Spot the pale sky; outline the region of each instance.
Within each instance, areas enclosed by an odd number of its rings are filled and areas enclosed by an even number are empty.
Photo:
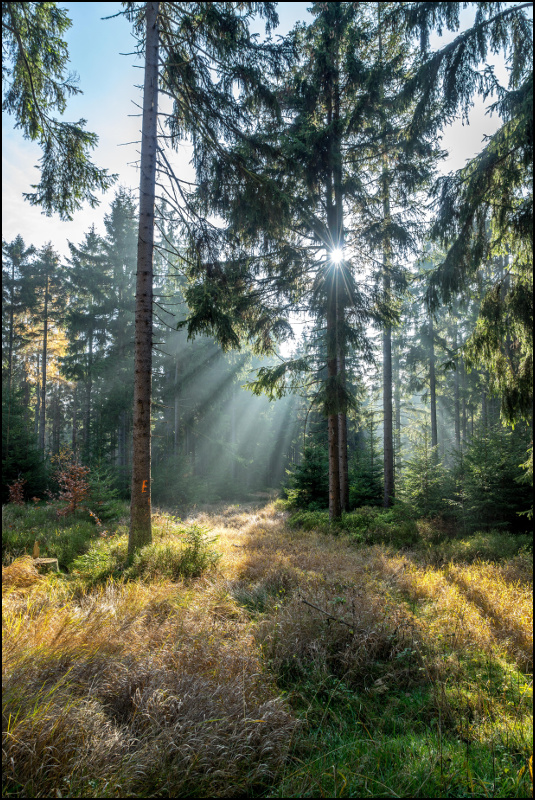
[[[139,140],[140,121],[135,103],[141,103],[141,91],[135,86],[142,82],[143,74],[139,62],[134,54],[135,44],[130,23],[123,17],[105,20],[100,18],[117,13],[123,7],[117,2],[78,2],[64,4],[73,23],[67,35],[70,57],[70,68],[80,76],[79,85],[84,94],[70,98],[64,119],[74,121],[83,118],[87,120],[87,129],[99,135],[99,143],[93,154],[93,162],[119,175],[119,184],[138,190],[138,174],[135,164],[138,157],[136,144],[127,144]],[[3,189],[3,238],[11,242],[19,232],[27,243],[40,247],[50,240],[61,256],[68,253],[67,239],[78,244],[92,223],[103,234],[103,218],[114,195],[114,189],[110,190],[96,209],[84,208],[75,214],[72,222],[63,222],[55,215],[49,218],[22,198],[22,193],[31,191],[31,184],[38,182],[37,164],[41,154],[37,144],[24,140],[20,131],[13,129],[13,118],[3,113],[3,148],[2,167]],[[480,150],[483,134],[492,134],[498,125],[498,118],[485,115],[484,104],[477,102],[470,116],[470,127],[456,122],[446,133],[441,145],[451,153],[443,167],[444,173],[459,168]],[[280,24],[274,34],[284,34],[299,20],[309,19],[306,2],[278,4]],[[189,180],[191,175],[188,148],[184,148],[183,153],[174,155],[174,166]],[[497,76],[504,80],[505,70],[502,64],[497,66]],[[431,45],[438,46],[438,40],[436,36]]]

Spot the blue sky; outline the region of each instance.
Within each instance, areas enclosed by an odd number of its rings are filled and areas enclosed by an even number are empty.
[[[87,129],[99,135],[99,144],[94,153],[95,163],[119,174],[119,183],[137,190],[138,175],[135,163],[138,157],[136,144],[126,144],[139,140],[140,121],[135,103],[141,103],[141,91],[135,87],[142,82],[143,75],[139,61],[134,54],[135,43],[130,24],[124,17],[101,19],[122,10],[119,2],[77,2],[64,4],[73,23],[67,35],[72,70],[79,74],[79,85],[84,94],[70,98],[64,118],[70,120],[87,119]],[[83,208],[71,222],[61,222],[56,216],[49,218],[23,200],[22,195],[38,179],[37,164],[40,157],[39,146],[23,139],[20,131],[14,130],[12,118],[3,114],[3,238],[10,241],[20,232],[27,243],[39,247],[49,240],[61,255],[68,254],[67,239],[78,244],[92,223],[103,233],[103,217],[113,196],[113,189],[104,198],[97,209]],[[470,117],[470,127],[455,123],[446,134],[442,145],[450,151],[450,157],[443,167],[446,172],[460,167],[479,150],[483,134],[494,132],[498,120],[485,116],[483,103],[477,103]],[[307,9],[309,2],[279,3],[278,11],[281,24],[275,33],[285,34],[297,20],[310,18]],[[188,149],[184,148],[182,154],[173,155],[175,165],[186,178],[191,172]],[[467,15],[462,22],[469,23]]]

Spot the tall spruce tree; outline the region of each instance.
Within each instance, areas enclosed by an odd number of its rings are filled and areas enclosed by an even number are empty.
[[[492,384],[501,395],[503,418],[511,423],[520,417],[531,418],[533,401],[533,201],[532,186],[533,152],[533,31],[527,12],[532,3],[521,3],[515,6],[492,3],[477,2],[468,4],[477,9],[474,24],[442,49],[429,53],[429,34],[434,29],[458,30],[460,3],[407,3],[398,9],[410,31],[419,36],[424,63],[403,90],[408,93],[417,89],[420,93],[409,135],[429,124],[429,108],[437,108],[433,127],[441,128],[462,112],[466,116],[475,92],[496,98],[490,109],[501,116],[502,125],[486,142],[481,152],[459,171],[440,180],[436,188],[438,212],[431,234],[447,248],[446,257],[429,281],[428,300],[433,309],[441,302],[447,302],[465,289],[485,261],[495,256],[504,255],[508,258],[506,276],[495,281],[482,303],[478,325],[467,346],[473,360],[488,368]],[[509,76],[507,86],[500,86],[491,67],[484,68],[488,53],[502,52],[506,58]],[[508,351],[507,341],[515,345]]]
[[[47,366],[49,354],[48,339],[51,326],[60,322],[65,308],[65,287],[59,257],[53,249],[52,244],[48,243],[38,253],[33,266],[35,283],[38,301],[32,316],[34,322],[39,326],[42,345],[41,350],[40,363],[41,371],[39,397],[38,441],[41,451],[45,453],[46,400],[47,396]]]
[[[238,135],[243,106],[235,100],[233,86],[258,83],[261,73],[260,57],[261,49],[249,36],[247,21],[254,10],[266,16],[270,25],[276,20],[273,3],[245,3],[234,6],[227,3],[125,3],[127,16],[133,21],[145,54],[145,72],[140,177],[138,257],[136,306],[133,470],[129,553],[151,541],[150,502],[152,309],[152,283],[157,159],[168,180],[167,196],[175,205],[187,230],[193,218],[205,236],[210,236],[211,227],[192,215],[190,203],[182,204],[177,197],[185,198],[185,185],[176,176],[163,147],[158,148],[157,117],[159,91],[171,97],[174,111],[166,119],[171,147],[178,147],[184,135],[190,135],[194,148],[194,161],[198,167],[208,155],[217,152],[221,158],[226,153],[221,140],[226,136],[232,140]],[[162,65],[159,69],[159,49],[162,53]]]

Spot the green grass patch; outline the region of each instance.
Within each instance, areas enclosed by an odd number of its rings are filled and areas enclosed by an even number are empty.
[[[270,797],[531,797],[531,786],[527,764],[531,752],[532,724],[530,709],[529,678],[512,665],[489,658],[488,654],[474,653],[455,662],[455,668],[443,667],[438,678],[436,671],[423,667],[423,682],[418,686],[403,685],[387,676],[393,672],[391,663],[377,663],[375,671],[368,672],[368,687],[357,687],[333,676],[315,673],[313,669],[292,684],[285,675],[284,685],[294,712],[302,722],[295,736],[285,774]],[[419,665],[438,656],[430,652],[422,662],[414,655]],[[422,669],[415,662],[412,669]],[[374,676],[383,673],[384,680]]]
[[[60,568],[67,570],[75,557],[87,551],[92,541],[99,536],[99,529],[87,511],[81,508],[64,517],[58,517],[57,512],[61,504],[59,503],[18,506],[10,504],[3,508],[2,517],[2,562],[5,566],[18,557],[26,553],[32,554],[35,541],[39,542],[39,549],[41,557],[53,557],[58,559]],[[127,503],[115,503],[115,516],[108,519],[104,527],[108,533],[115,531],[120,518],[128,513]]]

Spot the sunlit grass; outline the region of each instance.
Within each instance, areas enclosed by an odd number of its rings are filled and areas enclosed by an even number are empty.
[[[153,516],[154,540],[134,568],[126,565],[126,530],[119,528],[116,536],[93,542],[71,576],[39,576],[28,556],[3,569],[4,693],[4,792],[16,796],[200,796],[403,796],[426,797],[461,796],[528,797],[530,790],[527,760],[531,752],[532,716],[532,600],[527,557],[430,563],[426,547],[400,554],[386,545],[356,545],[350,535],[288,529],[286,512],[271,505],[224,504],[200,510],[185,522],[162,512]],[[221,555],[203,563],[198,573],[179,570],[188,530],[203,531],[205,549]]]

